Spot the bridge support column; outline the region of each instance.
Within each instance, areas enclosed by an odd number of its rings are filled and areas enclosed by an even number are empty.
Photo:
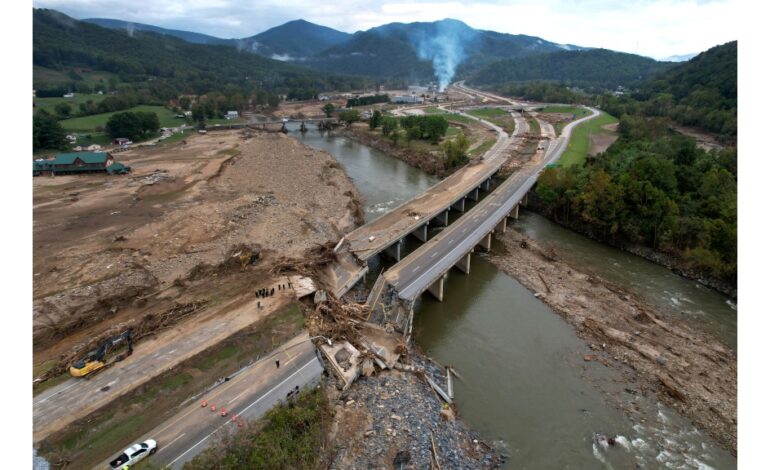
[[[449,210],[449,208],[438,215],[429,222],[432,224],[439,225],[444,227],[448,226]]]
[[[519,204],[517,204],[512,210],[510,214],[507,216],[513,218],[514,220],[518,220],[519,216]]]
[[[479,188],[475,188],[466,195],[466,197],[474,201],[478,201],[479,199]]]
[[[411,233],[418,239],[423,242],[426,242],[428,238],[428,223],[425,223],[416,229],[412,232]]]
[[[428,288],[428,292],[430,292],[439,302],[443,302],[444,288],[444,281],[448,276],[446,273],[443,275]]]
[[[491,250],[491,247],[492,233],[489,233],[476,245],[487,252]]]
[[[464,197],[452,204],[451,207],[452,208],[460,212],[464,212],[465,201]]]
[[[385,253],[397,261],[400,261],[403,250],[405,244],[404,239],[400,239],[396,242],[390,246],[385,249]]]
[[[494,230],[495,233],[502,233],[502,234],[506,233],[507,225],[507,217],[504,217],[497,225]]]
[[[527,207],[528,203],[528,192],[522,199],[520,203],[523,207]]]
[[[470,269],[471,253],[473,252],[469,252],[460,259],[454,266],[465,274],[469,274]]]
[[[480,186],[480,188],[486,192],[488,192],[491,186],[491,179],[486,179]]]

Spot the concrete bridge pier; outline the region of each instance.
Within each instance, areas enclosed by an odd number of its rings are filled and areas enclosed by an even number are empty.
[[[445,273],[436,281],[428,288],[428,292],[430,292],[439,302],[443,302],[444,288],[444,282],[447,278],[449,274]]]
[[[465,274],[469,274],[470,271],[471,251],[462,257],[454,266],[458,269]]]
[[[479,247],[483,250],[489,252],[491,249],[492,232],[483,237],[482,240],[476,245]]]
[[[489,192],[491,185],[491,178],[486,180],[480,185],[480,188],[486,192]]]
[[[448,226],[449,218],[449,209],[447,209],[440,214],[438,215],[430,221],[431,224],[443,226],[445,227]]]
[[[428,238],[428,223],[425,223],[410,233],[413,235],[418,239],[423,242],[426,242]]]
[[[506,233],[507,225],[507,217],[504,217],[497,225],[494,230],[494,233],[499,233],[503,234]]]
[[[520,203],[523,207],[527,207],[528,203],[528,192],[522,199]]]
[[[451,207],[452,208],[460,212],[464,212],[465,202],[465,197],[464,197],[452,204]]]
[[[478,201],[479,199],[479,188],[475,188],[466,195],[466,197],[474,201]]]
[[[405,246],[405,242],[403,238],[386,248],[384,252],[389,256],[399,262],[404,251]]]
[[[519,204],[517,204],[512,210],[509,214],[508,217],[515,219],[513,220],[518,220],[519,216]]]

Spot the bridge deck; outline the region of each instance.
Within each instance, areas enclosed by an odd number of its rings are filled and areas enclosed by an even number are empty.
[[[456,263],[467,254],[505,218],[527,193],[535,183],[540,172],[548,164],[557,160],[566,148],[573,127],[581,122],[598,116],[598,111],[592,109],[591,115],[569,124],[565,127],[560,137],[548,143],[544,152],[538,152],[533,160],[513,174],[491,194],[447,228],[391,268],[384,275],[388,283],[396,289],[400,298],[412,301],[446,273]]]
[[[346,235],[350,251],[356,254],[358,258],[365,260],[375,255],[440,214],[452,204],[480,185],[494,174],[506,160],[510,145],[515,139],[510,138],[500,127],[469,115],[464,115],[483,123],[498,133],[497,142],[485,155],[480,163],[467,165],[430,188],[422,194],[406,202],[378,218],[358,228]],[[525,126],[527,121],[519,117],[517,128]],[[519,131],[514,136],[520,136]]]

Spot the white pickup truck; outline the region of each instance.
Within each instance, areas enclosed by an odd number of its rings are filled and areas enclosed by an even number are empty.
[[[157,442],[151,438],[141,443],[136,444],[124,450],[123,453],[109,463],[111,469],[122,469],[134,464],[145,458],[146,456],[154,454],[157,449]]]

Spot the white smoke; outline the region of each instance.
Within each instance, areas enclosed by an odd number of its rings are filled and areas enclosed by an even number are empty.
[[[135,30],[135,26],[133,23],[129,23],[127,24],[126,25],[126,31],[129,37],[133,37],[134,35]]]
[[[435,33],[427,37],[421,37],[414,41],[419,59],[431,60],[436,78],[439,84],[439,90],[443,91],[452,81],[458,66],[466,57],[465,46],[477,33],[462,22],[450,20],[446,20],[436,23]]]

